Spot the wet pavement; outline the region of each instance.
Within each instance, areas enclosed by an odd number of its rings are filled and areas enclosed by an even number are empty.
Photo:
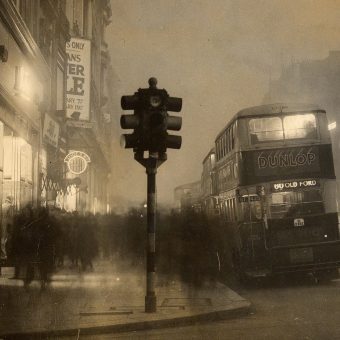
[[[50,283],[45,290],[41,291],[39,281],[33,281],[27,290],[24,286],[22,281],[11,279],[13,268],[2,268],[2,274],[0,278],[0,338],[26,337],[30,335],[35,336],[68,336],[84,334],[98,334],[147,329],[176,326],[203,320],[223,319],[248,314],[250,310],[250,303],[228,287],[219,283],[213,283],[205,284],[200,287],[192,287],[178,280],[167,280],[158,278],[158,284],[156,285],[157,309],[156,313],[145,313],[144,309],[145,287],[145,275],[137,272],[124,272],[115,270],[109,262],[100,262],[95,265],[95,272],[78,273],[76,269],[63,269],[54,274]]]

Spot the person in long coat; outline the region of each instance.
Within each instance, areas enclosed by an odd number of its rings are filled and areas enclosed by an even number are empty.
[[[13,240],[12,249],[15,265],[15,278],[19,278],[21,272],[24,276],[24,285],[28,286],[33,279],[34,275],[34,270],[33,263],[35,260],[36,248],[36,244],[34,231],[33,224],[33,211],[30,205],[26,205],[22,210],[15,218],[13,233]]]
[[[55,251],[56,243],[58,236],[57,226],[53,217],[50,217],[47,208],[40,208],[38,215],[38,219],[35,224],[35,228],[37,232],[38,243],[37,254],[39,263],[39,267],[41,283],[41,289],[45,289],[47,282],[49,282],[50,276],[53,271],[54,267]]]

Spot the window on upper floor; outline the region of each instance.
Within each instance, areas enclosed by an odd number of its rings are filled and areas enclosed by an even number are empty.
[[[66,15],[70,23],[70,27],[72,32],[74,36],[77,36],[82,37],[84,34],[84,1],[82,0],[67,0],[66,3]]]

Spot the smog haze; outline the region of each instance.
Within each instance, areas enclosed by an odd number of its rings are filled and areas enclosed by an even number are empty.
[[[140,203],[146,199],[146,171],[134,160],[132,150],[119,148],[119,137],[122,132],[119,125],[120,115],[124,113],[120,106],[120,95],[131,95],[139,88],[146,88],[148,79],[152,76],[158,78],[158,87],[166,89],[171,96],[183,97],[183,107],[180,114],[183,118],[182,129],[179,134],[183,136],[182,149],[168,151],[168,161],[159,168],[157,179],[158,203],[173,203],[173,190],[176,186],[200,179],[203,159],[213,145],[215,137],[237,110],[263,103],[270,81],[279,77],[283,68],[291,63],[326,58],[331,50],[339,50],[340,14],[340,2],[331,0],[265,1],[188,1],[112,0],[112,22],[108,27],[106,40],[109,45],[114,74],[113,84],[116,96],[113,117],[116,130],[113,153],[113,162],[115,185],[113,191],[117,197]]]

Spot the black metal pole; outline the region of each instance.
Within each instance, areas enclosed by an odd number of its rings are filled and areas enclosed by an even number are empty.
[[[149,313],[156,312],[156,308],[155,281],[155,246],[156,212],[156,181],[157,163],[152,162],[146,167],[147,177],[147,260],[146,265],[147,269],[146,284],[145,308],[145,312]]]

